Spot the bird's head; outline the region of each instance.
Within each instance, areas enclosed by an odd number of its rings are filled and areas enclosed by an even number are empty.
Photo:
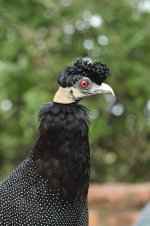
[[[64,72],[58,76],[58,82],[60,86],[55,96],[53,101],[59,103],[65,104],[69,104],[75,102],[76,102],[85,97],[90,96],[97,94],[102,94],[102,93],[114,95],[114,93],[111,87],[103,82],[109,75],[110,71],[106,64],[99,62],[90,63],[89,61],[85,61],[80,59],[75,62],[73,66],[69,66],[64,68]]]

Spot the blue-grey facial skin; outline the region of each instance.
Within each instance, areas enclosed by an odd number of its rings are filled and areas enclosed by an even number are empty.
[[[72,86],[76,89],[79,90],[79,91],[87,96],[89,96],[97,94],[102,94],[104,93],[114,95],[114,93],[111,87],[108,85],[104,83],[103,83],[100,85],[98,85],[92,81],[88,78],[86,77],[84,77],[81,79],[75,84]],[[88,82],[88,86],[86,87],[85,88],[80,85],[82,81],[86,81]]]
[[[95,86],[99,86],[97,85],[88,78],[86,77],[84,77],[78,81],[73,87],[77,89],[82,93],[86,95],[90,95],[94,94]],[[80,87],[80,83],[83,81],[87,81],[89,85],[88,86],[84,88],[81,86]]]

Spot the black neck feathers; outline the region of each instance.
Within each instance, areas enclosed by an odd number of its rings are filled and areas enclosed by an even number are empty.
[[[88,110],[83,106],[75,103],[66,105],[55,103],[50,103],[43,106],[43,108],[39,112],[40,127],[39,128],[39,137],[32,151],[33,157],[34,162],[38,171],[39,176],[48,182],[48,186],[52,189],[58,189],[62,192],[64,197],[71,199],[73,199],[87,195],[89,180],[90,157],[88,137],[88,127],[89,123]]]

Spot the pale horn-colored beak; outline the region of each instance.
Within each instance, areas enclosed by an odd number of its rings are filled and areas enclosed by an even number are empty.
[[[102,94],[100,93],[109,94],[115,96],[113,89],[108,85],[104,83],[103,83],[99,86],[95,87],[96,89],[94,91],[95,94]]]

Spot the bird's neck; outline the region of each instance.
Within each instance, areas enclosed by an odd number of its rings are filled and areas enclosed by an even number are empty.
[[[54,97],[53,102],[63,104],[70,104],[75,102],[75,100],[72,94],[72,91],[70,87],[65,88],[61,87],[60,86]]]
[[[74,103],[80,99],[86,96],[86,95],[82,93],[77,89],[73,87],[69,87],[63,88],[64,87],[59,87],[59,88],[54,97],[53,102],[61,104],[70,104]]]
[[[67,196],[72,197],[76,197],[87,193],[89,181],[89,162],[90,158],[88,138],[88,126],[89,120],[86,108],[82,106],[75,103],[71,104],[63,105],[65,104],[51,103],[53,104],[48,104],[42,108],[39,114],[40,120],[40,125],[39,138],[36,143],[33,149],[33,159],[35,164],[38,171],[39,176],[48,181],[50,188],[57,188],[62,189],[63,193]]]

